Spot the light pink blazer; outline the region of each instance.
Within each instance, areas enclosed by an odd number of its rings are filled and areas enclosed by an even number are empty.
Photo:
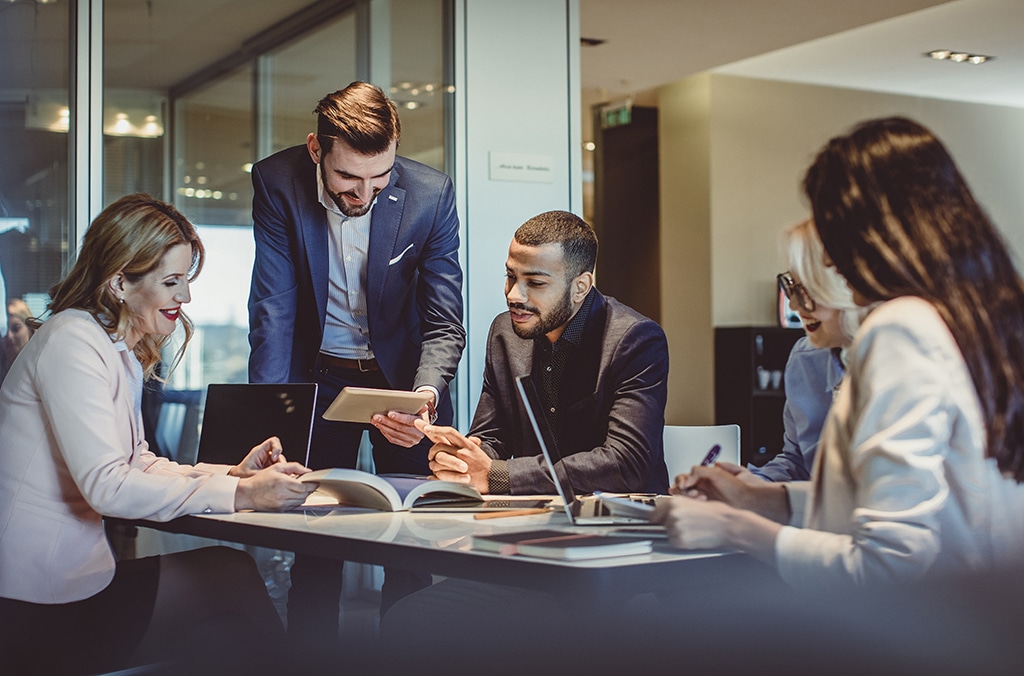
[[[0,389],[0,596],[39,603],[64,603],[86,598],[105,588],[113,577],[115,561],[103,529],[102,516],[163,521],[193,512],[232,512],[238,479],[226,475],[227,467],[211,465],[182,466],[150,453],[136,413],[128,377],[128,353],[118,350],[102,327],[86,311],[66,310],[47,320],[26,346]]]

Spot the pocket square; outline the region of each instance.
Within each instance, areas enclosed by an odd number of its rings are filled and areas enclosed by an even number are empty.
[[[388,266],[393,265],[398,262],[403,258],[405,254],[413,248],[414,243],[409,244],[405,250],[389,261]]]

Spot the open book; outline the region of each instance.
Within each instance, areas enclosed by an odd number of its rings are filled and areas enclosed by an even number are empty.
[[[483,502],[481,494],[471,485],[408,475],[377,475],[358,470],[335,468],[315,471],[301,476],[301,482],[317,482],[319,486],[303,506],[341,505],[367,508],[382,511],[401,511],[425,505],[441,503],[462,503],[479,504]]]
[[[427,511],[495,511],[513,508],[544,507],[550,502],[550,498],[518,498],[507,496],[483,496],[474,488],[467,484],[411,475],[395,474],[377,475],[358,470],[335,468],[315,471],[301,476],[301,481],[319,483],[319,488],[307,498],[303,508],[344,505],[386,511],[403,511],[413,509]]]

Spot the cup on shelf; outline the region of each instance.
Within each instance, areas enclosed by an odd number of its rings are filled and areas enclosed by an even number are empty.
[[[759,365],[757,368],[757,382],[760,390],[767,390],[771,382],[772,372]]]
[[[783,372],[780,370],[772,370],[770,373],[770,377],[771,385],[772,389],[780,389],[782,381]]]

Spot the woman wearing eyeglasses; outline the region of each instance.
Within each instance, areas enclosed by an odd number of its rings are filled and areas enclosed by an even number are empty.
[[[824,250],[812,222],[808,220],[789,228],[784,234],[790,270],[777,276],[779,285],[789,301],[790,308],[799,315],[806,334],[796,342],[787,361],[785,373],[784,441],[782,451],[761,467],[749,466],[753,474],[769,481],[808,481],[824,422],[845,371],[841,352],[850,344],[865,311],[853,302],[852,294],[841,275],[822,264]]]
[[[784,581],[796,586],[870,585],[1003,569],[1024,563],[1024,391],[1024,285],[1002,239],[975,200],[946,149],[926,128],[902,117],[870,121],[827,143],[806,173],[804,185],[827,259],[848,282],[858,305],[879,304],[867,316],[849,350],[848,377],[831,410],[807,491],[794,484],[769,485],[753,511],[715,501],[713,474],[722,468],[699,468],[677,485],[682,490],[695,490],[708,500],[679,497],[659,507],[653,518],[666,525],[671,542],[682,548],[727,548],[746,552],[774,566]]]

